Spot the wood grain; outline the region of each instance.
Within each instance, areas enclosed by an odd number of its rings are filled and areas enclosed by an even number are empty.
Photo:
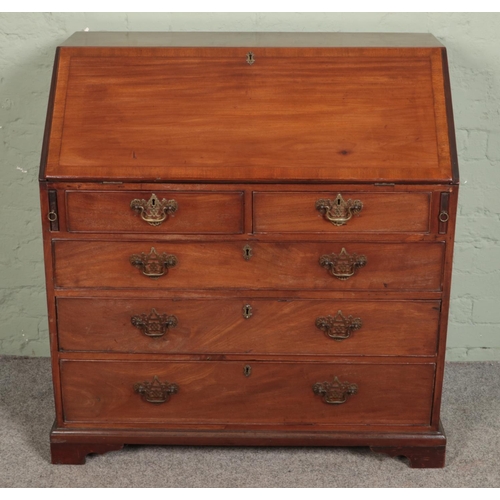
[[[253,200],[254,206],[254,231],[258,233],[263,232],[289,232],[293,233],[314,232],[341,234],[349,233],[412,232],[429,232],[430,202],[430,193],[372,193],[360,191],[349,192],[333,191],[320,191],[303,193],[285,192],[254,192]],[[344,226],[336,226],[327,220],[315,207],[317,201],[321,199],[329,199],[333,202],[340,193],[344,201],[353,200],[359,200],[364,204],[360,214],[353,216]]]
[[[111,57],[64,56],[69,69],[65,94],[56,96],[56,102],[64,100],[64,135],[51,142],[46,173],[49,178],[123,178],[149,180],[272,180],[378,180],[451,180],[451,165],[439,159],[446,151],[436,138],[434,86],[430,55],[405,57],[393,52],[366,54],[353,58],[334,48],[326,55],[313,57],[296,49],[283,56],[269,51],[250,67],[244,50],[239,57],[220,49],[201,49],[187,57],[170,57],[159,51],[138,57],[137,49],[129,49]],[[434,49],[439,60],[441,49]]]
[[[268,300],[243,297],[235,300],[99,299],[57,298],[59,342],[62,351],[95,351],[133,353],[169,353],[173,354],[202,353],[226,355],[230,353],[271,355],[284,354],[305,354],[325,356],[339,355],[432,356],[436,353],[440,306],[439,301],[382,301]],[[335,316],[340,309],[345,316],[361,317],[362,326],[347,339],[340,341],[333,340],[315,326],[316,317]],[[153,307],[160,314],[176,315],[178,325],[168,330],[163,337],[151,338],[132,325],[131,317],[150,313]],[[252,316],[246,320],[243,316],[243,306],[251,305]]]
[[[248,261],[243,258],[244,242],[206,243],[119,242],[56,241],[54,245],[55,265],[55,282],[58,287],[110,287],[163,289],[276,289],[381,290],[402,289],[431,291],[440,289],[445,245],[440,243],[417,243],[407,244],[346,242],[342,244],[323,242],[319,243],[289,242],[264,243],[249,241],[253,255]],[[319,264],[320,256],[333,253],[339,255],[343,247],[350,254],[366,255],[368,264],[347,281],[340,281]],[[159,279],[151,279],[130,264],[130,256],[142,253],[149,254],[152,247],[158,252],[176,256],[178,263]]]
[[[324,363],[252,363],[252,373],[248,378],[243,375],[244,362],[151,362],[147,363],[133,362],[62,361],[61,366],[65,420],[69,422],[94,422],[100,426],[112,427],[112,423],[146,424],[150,422],[162,422],[166,424],[185,423],[279,423],[285,425],[310,423],[348,425],[361,424],[422,425],[430,422],[434,365],[367,365]],[[326,405],[320,396],[313,394],[312,387],[316,382],[332,381],[336,375],[343,382],[358,384],[358,393],[350,397],[345,404]],[[157,405],[146,402],[133,389],[135,383],[152,380],[154,376],[179,386],[179,393],[172,395],[169,402]]]
[[[105,192],[67,191],[66,196],[68,227],[68,231],[73,232],[137,233],[147,233],[158,234],[164,233],[193,234],[242,233],[244,224],[243,213],[243,193],[239,192],[231,193],[193,193],[164,191],[160,188],[153,191]],[[152,226],[143,220],[138,213],[131,209],[130,204],[133,199],[143,199],[147,202],[153,193],[161,200],[175,200],[178,205],[178,210],[159,226]]]

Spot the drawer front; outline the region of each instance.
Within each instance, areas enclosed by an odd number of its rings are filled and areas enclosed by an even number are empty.
[[[268,300],[248,298],[229,300],[100,299],[58,298],[57,303],[59,339],[59,349],[69,351],[92,351],[146,353],[171,353],[180,354],[199,353],[340,355],[434,355],[436,351],[440,305],[440,301],[422,301]]]
[[[377,233],[382,232],[429,232],[430,206],[430,193],[384,193],[350,192],[257,192],[253,194],[254,206],[254,231],[262,233],[269,232],[298,233],[330,232],[336,234],[359,232]]]
[[[350,242],[342,244],[326,242],[318,243],[291,242],[273,243],[250,242],[244,251],[245,242],[209,243],[131,242],[67,241],[55,241],[55,282],[57,287],[105,287],[185,289],[218,289],[222,288],[243,289],[316,289],[339,290],[440,290],[445,244],[441,243],[364,243]],[[363,262],[366,256],[366,265],[359,267]],[[158,279],[150,278],[163,273]]]
[[[67,191],[66,196],[68,230],[72,232],[107,232],[143,233],[212,234],[234,234],[243,232],[243,192],[205,193],[192,193],[173,191],[137,191],[115,192]]]
[[[432,399],[435,364],[370,364],[230,362],[182,362],[62,361],[61,368],[64,417],[67,422],[90,422],[109,427],[118,424],[137,425],[141,423],[176,424],[324,424],[337,425],[374,424],[429,425]]]

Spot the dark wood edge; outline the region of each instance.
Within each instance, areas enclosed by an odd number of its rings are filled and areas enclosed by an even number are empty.
[[[271,179],[240,178],[234,179],[216,178],[188,178],[176,180],[168,177],[168,171],[163,179],[143,177],[120,177],[119,175],[112,177],[89,177],[55,176],[46,176],[44,171],[44,177],[39,180],[46,180],[51,183],[73,183],[77,184],[88,183],[95,183],[99,185],[111,182],[118,184],[167,184],[171,185],[182,184],[204,184],[208,185],[217,184],[223,185],[254,184],[272,184],[283,185],[306,184],[313,184],[319,187],[323,186],[352,185],[360,186],[365,185],[378,185],[385,182],[389,185],[401,186],[410,185],[434,186],[435,185],[450,185],[457,184],[458,180],[446,178],[440,179],[435,179],[385,180],[380,178],[366,179],[321,179],[315,178],[293,179],[285,179],[281,178]]]
[[[452,165],[452,180],[454,184],[459,184],[459,172],[457,148],[456,142],[454,118],[453,111],[451,89],[448,61],[446,48],[441,48],[443,72],[446,111],[448,127],[448,132],[450,152],[450,156]]]
[[[46,297],[47,303],[49,336],[51,356],[51,365],[55,406],[56,410],[56,421],[63,423],[62,404],[62,397],[60,375],[58,353],[59,348],[56,319],[56,302],[54,288],[53,256],[49,223],[46,216],[49,210],[49,203],[47,183],[43,182],[40,185],[40,208],[45,266]]]
[[[329,431],[245,430],[214,430],[136,429],[59,428],[54,424],[49,437],[52,444],[89,443],[116,444],[134,444],[218,446],[232,446],[236,445],[249,446],[368,446],[372,447],[395,446],[430,447],[442,447],[446,445],[446,438],[441,425],[437,431],[428,431],[420,433],[412,432],[375,432],[367,430],[366,432]]]
[[[51,452],[51,460],[53,464],[85,464],[87,454],[101,454],[122,449],[124,445],[157,445],[236,446],[304,446],[313,447],[338,446],[369,447],[372,451],[392,456],[404,456],[408,458],[412,468],[433,468],[444,467],[446,444],[446,439],[441,426],[437,432],[428,431],[421,433],[396,433],[319,431],[253,430],[162,430],[92,429],[69,429],[58,428],[55,422],[50,434]]]
[[[44,132],[40,163],[39,180],[43,182],[46,178],[46,166],[48,157],[48,153],[51,130],[54,104],[55,100],[56,86],[59,63],[59,57],[60,47],[56,48],[53,71],[51,81],[50,91],[45,124]]]
[[[442,302],[436,368],[436,378],[433,402],[432,419],[431,424],[436,427],[440,421],[441,403],[445,365],[446,348],[449,314],[451,290],[453,271],[453,259],[457,212],[459,186],[455,186],[450,194],[449,203],[449,212],[451,216],[448,223],[447,234],[448,241],[446,245],[446,258],[442,278]]]
[[[372,452],[386,454],[390,457],[398,457],[402,456],[408,458],[410,468],[442,468],[445,466],[446,448],[445,446],[433,446],[429,447],[419,446],[397,446],[375,447],[371,446],[370,448]]]

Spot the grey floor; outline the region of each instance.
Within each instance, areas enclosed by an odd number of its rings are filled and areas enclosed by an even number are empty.
[[[48,434],[54,418],[49,360],[45,358],[23,358],[0,357],[0,487],[324,487],[500,487],[500,363],[451,363],[447,364],[442,415],[443,424],[448,437],[447,466],[443,469],[409,469],[404,460],[374,454],[363,448],[238,448],[204,447],[127,447],[122,451],[88,457],[85,466],[54,466],[50,464]]]

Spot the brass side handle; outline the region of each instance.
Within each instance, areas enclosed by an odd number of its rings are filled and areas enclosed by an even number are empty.
[[[328,270],[331,275],[338,279],[343,281],[348,279],[354,275],[358,270],[359,268],[364,267],[367,263],[367,259],[365,255],[348,254],[344,247],[338,255],[334,253],[327,255],[320,256],[319,262],[320,266]]]
[[[327,337],[337,341],[341,341],[349,338],[354,331],[359,330],[362,326],[362,322],[360,318],[355,318],[350,314],[347,318],[340,309],[334,317],[330,315],[316,318],[315,324],[318,329],[324,332]]]
[[[358,386],[356,384],[352,384],[348,382],[340,382],[338,377],[336,375],[332,382],[325,381],[321,383],[317,383],[313,385],[313,390],[314,394],[322,396],[323,401],[328,404],[341,404],[346,403],[350,396],[357,394],[358,390]]]
[[[450,217],[448,212],[446,211],[441,211],[439,214],[438,218],[441,223],[445,223],[448,222]]]
[[[146,402],[154,404],[161,404],[169,401],[171,395],[179,392],[179,387],[175,384],[167,381],[162,383],[155,374],[152,382],[145,381],[136,383],[133,387],[134,392],[140,394]]]
[[[129,260],[131,265],[141,270],[144,275],[153,279],[158,278],[168,273],[168,269],[176,266],[178,262],[175,255],[169,255],[164,252],[159,255],[153,246],[148,254],[144,253],[131,255]]]
[[[333,201],[329,199],[321,199],[317,201],[315,205],[316,209],[323,215],[324,219],[336,226],[341,226],[346,224],[351,219],[353,215],[358,215],[361,211],[363,207],[363,203],[359,200],[353,200],[349,199],[345,201],[340,193],[339,193]]]
[[[143,314],[132,316],[131,321],[132,325],[142,331],[143,334],[149,337],[161,337],[165,335],[169,329],[177,326],[178,322],[177,317],[173,315],[161,314],[158,313],[154,307],[149,314]]]
[[[152,226],[159,226],[171,215],[175,213],[178,209],[178,205],[175,199],[170,200],[162,199],[161,202],[153,192],[149,200],[139,199],[135,199],[131,201],[130,206],[131,209],[140,214],[141,218],[146,222]]]

